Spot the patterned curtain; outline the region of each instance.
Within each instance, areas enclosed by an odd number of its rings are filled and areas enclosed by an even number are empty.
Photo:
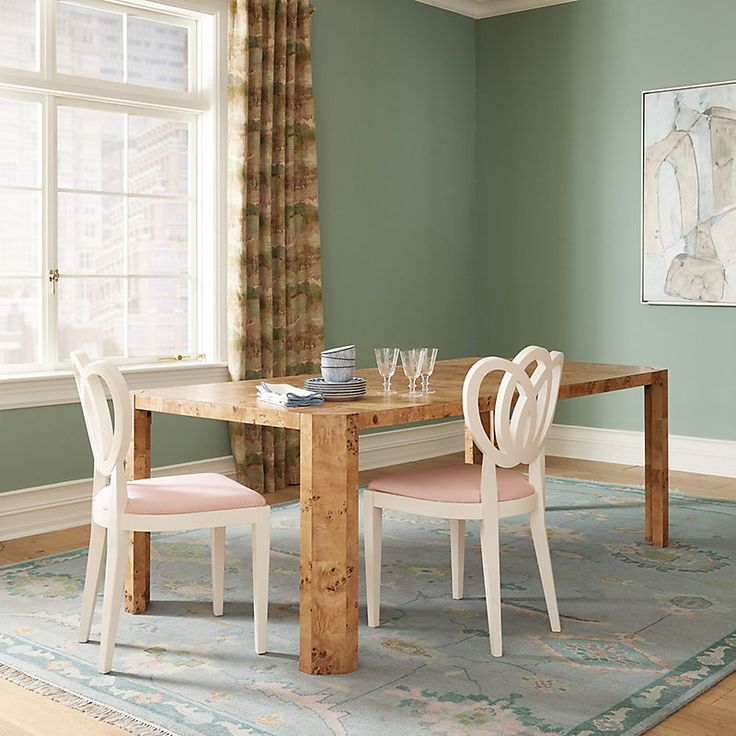
[[[228,329],[229,369],[232,380],[255,379],[319,371],[319,352],[323,349],[323,326],[315,128],[311,59],[311,8],[309,0],[231,0],[229,36]],[[240,481],[265,492],[299,482],[299,432],[232,424],[230,439]]]

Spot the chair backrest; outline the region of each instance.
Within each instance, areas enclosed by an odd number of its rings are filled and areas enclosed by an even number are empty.
[[[74,351],[70,357],[95,465],[95,481],[100,475],[107,481],[112,475],[123,496],[125,491],[123,463],[130,441],[132,429],[132,409],[127,385],[119,369],[109,361],[101,360],[91,361],[84,351]],[[107,401],[106,388],[111,398],[114,420]],[[120,498],[116,506],[121,506],[124,498]]]
[[[541,347],[531,346],[522,350],[512,361],[497,357],[490,357],[479,360],[468,372],[463,386],[463,406],[465,423],[475,443],[485,457],[496,466],[510,468],[522,463],[531,464],[542,455],[546,438],[554,416],[558,397],[564,359],[562,352],[550,352]],[[493,411],[493,433],[490,437],[481,420],[479,406],[479,393],[484,379],[490,374],[496,372],[502,373]]]

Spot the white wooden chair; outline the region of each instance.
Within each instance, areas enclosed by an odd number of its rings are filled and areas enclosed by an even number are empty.
[[[133,531],[180,531],[201,528],[211,528],[213,599],[213,614],[218,616],[223,614],[225,526],[251,523],[253,527],[252,544],[255,647],[257,654],[266,652],[266,633],[270,545],[270,511],[262,495],[224,476],[210,473],[155,478],[125,482],[124,461],[132,432],[132,408],[126,383],[120,371],[111,362],[100,360],[91,362],[84,352],[78,351],[70,355],[94,460],[93,497],[91,532],[79,632],[79,642],[88,642],[102,570],[102,561],[107,547],[99,671],[105,673],[110,671],[120,611],[123,600],[124,574],[128,557],[129,533]],[[114,414],[114,423],[109,410],[105,388],[110,393]]]
[[[451,536],[451,560],[453,599],[463,598],[465,522],[470,519],[480,519],[481,546],[491,653],[495,656],[502,656],[499,519],[529,513],[531,531],[552,631],[560,632],[560,624],[544,515],[545,440],[555,412],[564,358],[562,354],[531,346],[521,351],[512,361],[496,357],[482,358],[468,371],[463,388],[463,405],[465,424],[483,457],[481,465],[466,464],[386,476],[375,479],[363,495],[363,510],[368,622],[369,627],[379,627],[382,511],[388,509],[431,517],[449,519]],[[503,372],[492,416],[494,431],[490,437],[482,425],[479,408],[479,392],[483,380],[492,372]],[[521,463],[529,464],[528,476],[512,469]]]

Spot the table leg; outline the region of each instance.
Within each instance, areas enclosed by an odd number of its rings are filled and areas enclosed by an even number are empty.
[[[465,432],[465,462],[471,464],[481,464],[482,460],[482,453],[473,441],[472,437],[466,427]],[[480,412],[481,421],[486,432],[491,436],[491,411]]]
[[[660,371],[652,384],[645,386],[645,537],[657,547],[665,547],[669,544],[668,533],[669,524],[668,515],[669,475],[668,458],[668,375],[666,371]]]
[[[130,537],[131,541],[128,565],[126,572],[125,593],[125,611],[135,614],[144,612],[150,600],[150,532],[131,532]],[[133,409],[133,431],[126,463],[127,477],[131,480],[146,478],[151,476],[151,412]]]
[[[359,445],[357,423],[355,416],[311,414],[301,416],[300,567],[300,671],[311,674],[342,674],[354,671],[358,665],[358,458]]]

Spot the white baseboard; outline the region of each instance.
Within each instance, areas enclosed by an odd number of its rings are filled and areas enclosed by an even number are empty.
[[[91,504],[91,479],[85,479],[0,493],[0,541],[88,524]],[[360,445],[360,470],[366,470],[458,452],[463,450],[463,421],[457,420],[432,425],[398,429],[362,435]],[[643,465],[643,432],[614,430],[564,425],[553,425],[547,443],[548,455],[628,465]],[[670,469],[736,478],[736,442],[680,436],[670,436]],[[232,456],[217,458],[153,469],[154,476],[204,472],[216,472],[228,475],[235,474]]]
[[[92,479],[83,479],[0,493],[0,541],[69,528],[89,523]],[[423,459],[459,451],[463,449],[463,432],[461,420],[446,423],[368,434],[361,437],[360,468],[364,470]],[[215,472],[233,476],[235,471],[232,455],[208,460],[168,466],[154,469],[152,475],[159,476],[192,473]]]
[[[82,479],[0,493],[0,540],[5,540],[75,527],[89,523],[92,497],[92,479]],[[214,472],[229,475],[234,474],[234,465],[232,455],[201,461],[174,465],[153,469],[152,475],[159,476],[193,473]]]
[[[605,429],[565,425],[553,425],[547,441],[547,454],[554,456],[582,459],[628,465],[644,465],[644,441],[643,432]],[[736,478],[736,442],[732,441],[673,435],[669,436],[669,464],[671,470]]]
[[[360,470],[367,470],[464,451],[464,424],[462,420],[457,420],[429,425],[391,430],[362,435],[360,441]]]

